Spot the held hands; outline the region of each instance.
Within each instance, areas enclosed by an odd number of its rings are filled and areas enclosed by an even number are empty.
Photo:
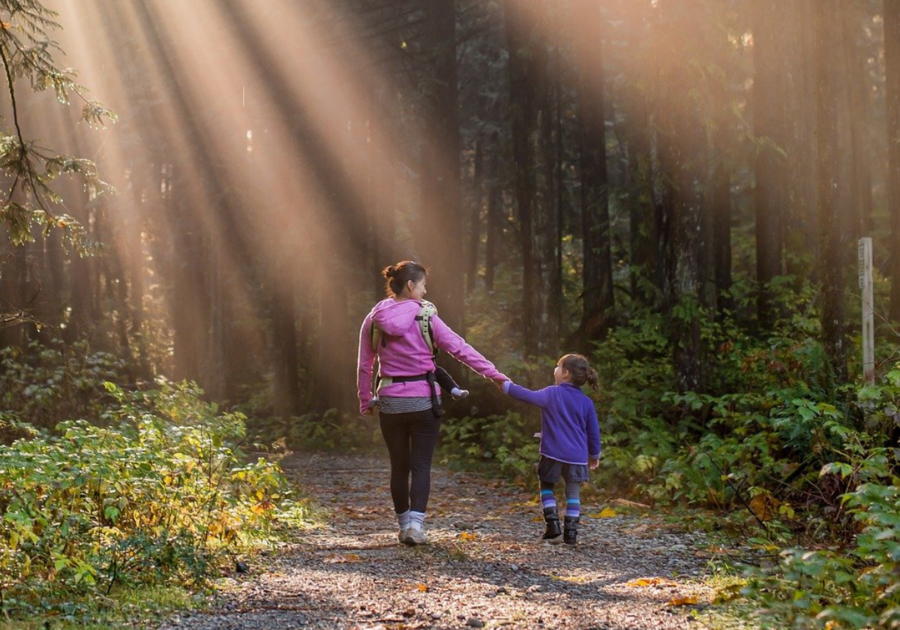
[[[590,470],[592,470],[596,469],[599,465],[599,459],[589,459],[588,465]]]

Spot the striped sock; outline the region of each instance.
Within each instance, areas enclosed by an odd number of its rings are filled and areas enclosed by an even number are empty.
[[[566,517],[573,518],[578,518],[580,515],[580,483],[567,483],[565,488],[566,500]]]
[[[551,508],[555,508],[557,505],[552,484],[546,482],[542,482],[540,491],[542,507],[545,509]]]
[[[408,529],[410,525],[410,511],[409,510],[397,514],[397,518],[399,527],[402,530]]]

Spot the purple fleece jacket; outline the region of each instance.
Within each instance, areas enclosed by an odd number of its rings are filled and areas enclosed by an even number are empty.
[[[601,451],[601,441],[598,421],[593,401],[581,391],[581,388],[569,383],[555,385],[536,391],[509,382],[504,384],[504,391],[514,398],[542,408],[542,413],[540,454],[549,458],[569,464],[587,464],[589,459],[599,459]]]
[[[373,373],[376,354],[371,345],[371,327],[374,320],[384,333],[377,353],[382,376],[415,376],[434,371],[435,367],[432,355],[423,337],[415,318],[421,307],[421,302],[414,300],[395,301],[392,297],[378,303],[366,317],[361,327],[358,358],[358,395],[361,413],[365,413],[372,396]],[[506,380],[505,376],[492,364],[454,332],[435,314],[430,321],[434,345],[484,377],[499,380]],[[431,390],[426,380],[392,384],[381,388],[379,395],[391,397],[431,397]]]

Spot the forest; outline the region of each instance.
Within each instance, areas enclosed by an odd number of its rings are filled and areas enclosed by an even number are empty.
[[[428,267],[428,297],[448,325],[517,383],[544,388],[561,354],[582,352],[599,374],[603,458],[591,484],[597,498],[623,497],[745,543],[751,561],[722,560],[735,579],[720,598],[777,628],[900,628],[900,357],[900,91],[900,0],[191,0],[0,0],[0,54],[5,72],[0,145],[0,612],[12,619],[70,610],[72,598],[123,586],[204,583],[229,552],[309,518],[309,507],[289,489],[274,456],[254,461],[245,454],[264,448],[351,450],[378,447],[377,426],[357,413],[356,373],[360,323],[385,292],[382,268],[412,259]],[[508,401],[488,382],[442,354],[437,360],[473,394],[446,407],[439,456],[443,463],[533,486],[538,414]]]

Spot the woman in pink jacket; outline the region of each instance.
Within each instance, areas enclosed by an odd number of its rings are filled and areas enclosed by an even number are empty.
[[[426,268],[412,261],[402,261],[383,270],[389,297],[379,302],[366,317],[361,327],[358,360],[358,393],[361,414],[372,415],[374,405],[379,409],[380,425],[389,453],[391,464],[390,489],[400,529],[399,541],[409,545],[427,543],[423,525],[429,496],[431,463],[440,428],[439,391],[434,379],[435,366],[434,357],[420,325],[426,292]],[[442,321],[436,313],[426,313],[434,347],[446,352],[482,376],[501,382],[508,379]],[[373,382],[376,356],[379,363],[378,375]]]

